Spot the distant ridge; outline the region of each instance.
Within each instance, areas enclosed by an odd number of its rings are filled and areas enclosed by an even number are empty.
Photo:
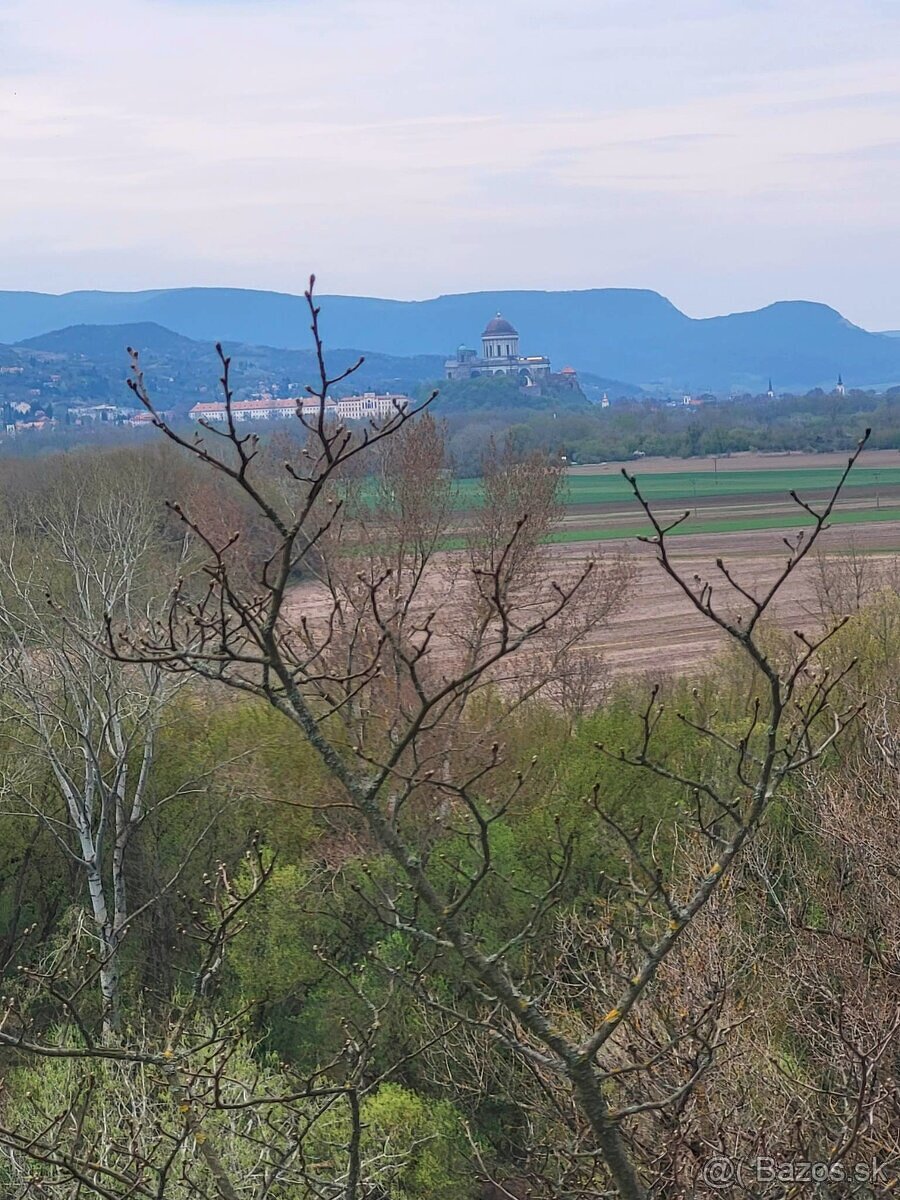
[[[688,317],[655,291],[630,289],[599,289],[583,291],[481,291],[412,302],[362,297],[320,296],[325,347],[358,347],[392,357],[433,356],[436,363],[462,343],[476,346],[485,321],[499,310],[517,326],[524,353],[548,353],[558,368],[568,363],[600,376],[664,390],[764,390],[770,375],[777,391],[821,386],[830,389],[840,373],[849,387],[900,384],[900,338],[864,331],[824,304],[785,300],[755,311],[698,320]],[[31,292],[0,292],[0,342],[30,341],[53,330],[82,325],[153,325],[208,344],[218,340],[288,349],[309,349],[308,317],[303,297],[283,293],[221,288],[190,288],[123,293],[82,291],[57,296]]]
[[[80,324],[46,332],[23,340],[15,344],[17,348],[64,355],[81,354],[94,360],[114,358],[124,361],[122,348],[130,346],[152,353],[171,353],[179,350],[187,352],[199,347],[194,340],[153,322],[141,322],[133,324],[98,325]]]

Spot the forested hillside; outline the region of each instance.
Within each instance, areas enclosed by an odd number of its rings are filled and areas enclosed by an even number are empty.
[[[26,402],[36,407],[104,402],[127,404],[128,347],[138,350],[161,407],[183,417],[194,403],[210,398],[218,372],[215,341],[196,342],[153,322],[121,325],[81,325],[54,330],[10,346],[0,346],[0,368],[7,368],[0,379],[0,404]],[[241,399],[267,389],[283,396],[304,394],[307,384],[315,380],[318,368],[314,349],[282,350],[263,345],[228,344],[235,394]],[[349,349],[337,349],[328,356],[338,373],[365,359],[353,376],[353,385],[337,386],[337,394],[361,388],[403,392],[413,389],[424,380],[441,378],[444,359],[428,355],[401,358]]]

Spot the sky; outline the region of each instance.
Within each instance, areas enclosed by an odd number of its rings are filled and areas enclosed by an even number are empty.
[[[314,270],[323,292],[414,298],[478,289],[640,287],[658,290],[693,317],[753,308],[781,299],[822,300],[867,329],[900,328],[900,239],[897,235],[900,174],[900,4],[891,0],[406,0],[0,0],[0,288],[57,292],[85,288],[125,290],[194,285],[252,287],[298,292]]]

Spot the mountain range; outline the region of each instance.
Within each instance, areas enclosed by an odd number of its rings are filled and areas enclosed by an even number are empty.
[[[565,365],[606,378],[626,381],[651,390],[764,390],[771,376],[776,390],[800,390],[815,386],[832,387],[840,373],[848,386],[884,386],[900,382],[900,338],[860,329],[827,305],[803,301],[781,301],[758,310],[702,319],[690,318],[657,292],[632,289],[598,289],[583,291],[481,291],[414,301],[323,295],[319,299],[325,344],[343,358],[354,353],[349,347],[395,359],[421,358],[406,370],[392,362],[391,375],[398,378],[432,370],[460,344],[478,347],[482,326],[499,310],[518,328],[523,354],[549,354],[557,371]],[[188,288],[126,293],[85,291],[56,295],[32,292],[0,292],[0,343],[27,342],[68,326],[155,326],[182,337],[208,343],[218,340],[286,350],[310,350],[309,319],[303,297],[283,293],[223,288]],[[113,331],[95,336],[112,349],[118,336]]]

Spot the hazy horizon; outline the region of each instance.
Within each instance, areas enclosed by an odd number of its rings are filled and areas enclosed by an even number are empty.
[[[169,291],[202,291],[206,290],[243,291],[299,297],[303,295],[304,287],[293,290],[219,284],[184,284],[171,287],[135,288],[73,288],[60,292],[23,288],[0,288],[0,292],[19,292],[59,297],[68,295],[89,294],[151,294]],[[564,289],[542,288],[514,288],[500,287],[471,289],[467,292],[447,292],[411,297],[402,297],[371,293],[329,292],[322,287],[322,280],[316,279],[316,293],[320,299],[327,296],[402,303],[423,303],[449,296],[506,293],[573,292],[588,292],[606,289],[589,287]],[[676,304],[677,308],[690,318],[699,319],[737,315],[757,309],[732,308],[713,313],[705,313],[700,316],[683,310]],[[779,297],[770,303],[828,303],[823,301],[810,301],[808,297]],[[869,332],[898,333],[897,329],[886,326],[868,328]],[[613,290],[631,290],[656,291],[656,289],[638,289],[618,288]],[[664,299],[674,304],[670,296],[657,292]]]
[[[659,0],[563,0],[555,9],[527,0],[496,9],[467,0],[417,5],[410,0],[335,0],[326,9],[298,0],[87,0],[76,7],[54,0],[0,0],[0,34],[6,51],[0,73],[0,288],[53,292],[206,286],[299,292],[313,269],[325,293],[411,299],[468,291],[634,287],[658,291],[693,318],[742,311],[793,298],[824,302],[867,330],[900,328],[900,248],[894,235],[893,194],[900,158],[900,12],[886,0],[864,0],[851,11],[834,0],[778,5],[767,0],[690,0],[675,13]]]

